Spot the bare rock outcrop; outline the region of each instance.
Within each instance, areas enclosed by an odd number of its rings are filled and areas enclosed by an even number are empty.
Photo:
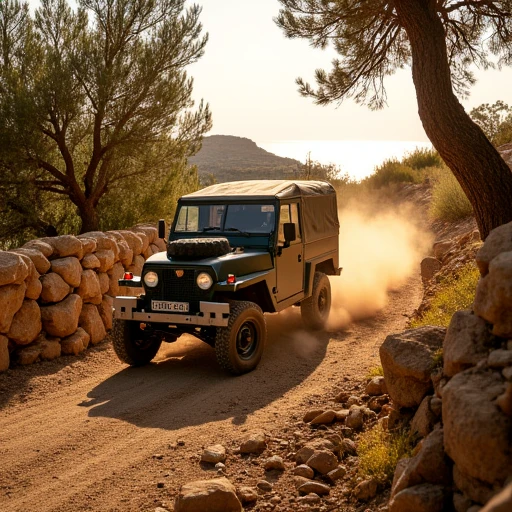
[[[418,406],[426,395],[432,390],[431,374],[434,363],[433,355],[442,347],[446,329],[441,327],[428,326],[409,330],[396,334],[389,335],[379,349],[387,389],[394,402],[403,407],[411,407]]]

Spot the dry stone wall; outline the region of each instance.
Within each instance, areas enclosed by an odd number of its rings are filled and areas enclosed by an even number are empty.
[[[476,255],[476,262],[481,273],[472,309],[455,312],[446,331],[436,327],[424,327],[388,337],[379,349],[386,383],[399,424],[411,417],[410,432],[420,440],[411,458],[401,460],[396,469],[388,512],[408,512],[417,511],[442,512],[449,509],[458,512],[498,512],[512,509],[512,222],[492,231]],[[439,360],[437,349],[443,347],[443,367],[435,367]],[[387,426],[392,427],[390,415]]]
[[[145,260],[154,253],[166,250],[165,242],[158,238],[156,226],[138,226],[129,230],[102,232],[91,232],[76,236],[68,235],[32,240],[19,249],[0,252],[0,371],[6,371],[12,363],[30,364],[36,361],[53,359],[65,354],[77,354],[104,339],[112,326],[112,313],[113,297],[120,293],[118,282],[126,270],[140,276]]]

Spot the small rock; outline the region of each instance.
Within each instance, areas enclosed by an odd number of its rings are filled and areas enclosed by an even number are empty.
[[[285,467],[283,459],[279,456],[275,455],[266,460],[264,466],[265,470],[268,471],[274,470],[283,471],[285,470]]]
[[[371,480],[366,480],[359,483],[354,489],[353,494],[356,499],[360,501],[367,501],[371,499],[376,495],[378,487],[377,481],[373,479],[369,479]]]
[[[304,494],[314,493],[320,496],[330,494],[330,488],[328,485],[315,481],[310,481],[301,485],[298,489],[299,493]]]
[[[349,410],[347,409],[340,409],[342,410],[335,411],[335,421],[338,422],[344,422],[349,413]]]
[[[313,418],[310,423],[311,425],[330,424],[334,421],[336,417],[336,413],[332,410],[328,410]]]
[[[362,410],[356,406],[352,406],[349,411],[349,413],[345,421],[346,426],[355,430],[358,430],[362,428],[364,422],[364,418]]]
[[[221,463],[223,462],[219,462],[215,464],[215,468],[220,472],[224,472],[226,468],[225,464]]]
[[[310,458],[307,460],[306,464],[313,469],[319,473],[324,475],[335,469],[337,467],[338,461],[335,455],[331,451],[327,450],[315,450]]]
[[[305,496],[299,498],[298,501],[299,503],[309,505],[313,505],[317,504],[321,502],[321,499],[319,495],[315,493],[310,493]]]
[[[318,416],[322,414],[324,411],[324,409],[313,409],[311,410],[307,411],[303,418],[304,423],[308,423]]]
[[[501,368],[506,367],[512,365],[512,350],[497,349],[491,352],[488,357],[488,363],[489,367],[494,368]]]
[[[341,447],[341,451],[342,455],[349,455],[353,456],[357,455],[357,449],[354,441],[350,439],[343,439]]]
[[[239,499],[243,505],[256,502],[258,499],[258,493],[253,487],[244,486],[237,489],[237,495]]]
[[[251,453],[260,454],[266,449],[267,443],[266,434],[262,431],[257,431],[248,435],[244,440],[240,446],[240,453]]]
[[[512,379],[512,366],[504,369],[502,372],[503,377],[507,380],[511,381]]]
[[[430,484],[422,484],[404,489],[397,494],[390,503],[389,512],[443,512],[445,503],[445,492],[443,487]]]
[[[294,475],[303,477],[308,479],[312,479],[314,476],[314,470],[307,465],[306,464],[302,464],[293,469],[293,473]]]
[[[387,393],[385,381],[383,376],[378,376],[371,379],[368,383],[365,390],[368,395],[373,396],[379,396]]]
[[[203,462],[215,464],[220,462],[224,462],[226,459],[226,451],[225,447],[219,444],[216,444],[205,448],[201,456],[201,462]]]
[[[344,466],[340,465],[335,469],[326,474],[326,478],[329,482],[329,483],[333,484],[338,480],[342,478],[346,475],[346,469]]]
[[[347,400],[347,405],[349,408],[353,405],[359,405],[361,402],[360,398],[357,396],[351,395]]]
[[[223,477],[214,479],[197,481],[186,484],[182,486],[175,500],[174,511],[179,512],[206,511],[211,512],[242,512],[242,506],[236,494],[234,485],[227,479]]]
[[[342,391],[335,397],[334,401],[338,403],[343,403],[347,402],[347,401],[350,396],[350,394],[344,391]]]
[[[265,480],[259,480],[257,484],[257,488],[266,493],[272,491],[273,487],[271,483]]]
[[[310,482],[311,480],[311,479],[301,476],[296,476],[293,478],[293,482],[296,488],[297,489],[306,483]]]

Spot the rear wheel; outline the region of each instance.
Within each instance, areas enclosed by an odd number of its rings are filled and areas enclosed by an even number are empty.
[[[162,342],[161,336],[145,332],[141,327],[140,322],[114,319],[112,331],[113,344],[113,348],[120,360],[132,366],[141,366],[150,362],[154,357],[158,351]]]
[[[267,335],[265,318],[259,306],[251,301],[231,301],[230,306],[230,315],[227,327],[218,327],[216,332],[215,347],[217,361],[222,368],[230,373],[237,375],[252,371],[258,364],[262,356]]]
[[[301,302],[301,315],[306,328],[313,330],[319,330],[325,328],[329,316],[331,305],[331,289],[328,276],[321,272],[315,272],[314,278],[312,295]]]

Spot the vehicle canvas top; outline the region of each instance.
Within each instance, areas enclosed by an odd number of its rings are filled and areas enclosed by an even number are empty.
[[[282,200],[300,198],[303,215],[303,227],[304,239],[306,243],[330,236],[337,236],[339,231],[339,223],[337,213],[336,193],[332,185],[326,182],[318,181],[264,180],[249,180],[216,184],[184,196],[179,200],[186,202],[238,201],[261,200]]]

